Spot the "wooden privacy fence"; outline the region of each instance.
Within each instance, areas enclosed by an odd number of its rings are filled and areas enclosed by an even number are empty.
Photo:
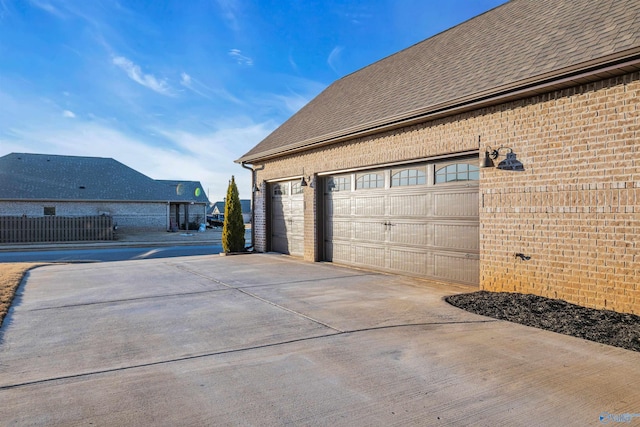
[[[67,241],[84,241],[113,240],[113,217],[103,215],[101,216],[67,217],[52,216],[40,217],[22,217],[0,216],[0,243],[60,242]]]

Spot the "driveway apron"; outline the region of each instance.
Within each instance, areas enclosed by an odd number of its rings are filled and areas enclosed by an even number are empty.
[[[625,417],[640,425],[640,353],[471,314],[448,305],[442,298],[453,293],[470,292],[473,288],[303,261],[270,253],[238,256],[210,256],[40,267],[29,273],[0,332],[0,417],[3,425],[531,425],[595,425]]]

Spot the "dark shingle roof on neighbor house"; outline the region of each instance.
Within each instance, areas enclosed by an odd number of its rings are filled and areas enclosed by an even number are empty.
[[[213,214],[216,209],[222,214],[224,214],[225,208],[225,202],[218,201],[213,204],[207,211],[208,216],[209,215]],[[241,207],[241,211],[244,215],[244,213],[251,213],[251,199],[240,199]]]
[[[186,202],[209,203],[198,181],[161,181],[155,180],[111,158],[85,157],[19,153],[12,153],[0,158],[0,200],[26,201],[30,200],[69,201],[137,201]],[[196,196],[196,187],[202,190]]]
[[[250,163],[391,127],[466,110],[500,96],[503,102],[524,95],[515,93],[524,89],[535,92],[535,85],[547,84],[539,93],[611,76],[614,69],[589,77],[586,73],[614,64],[625,72],[640,70],[640,0],[512,0],[504,4],[336,81],[237,161]]]

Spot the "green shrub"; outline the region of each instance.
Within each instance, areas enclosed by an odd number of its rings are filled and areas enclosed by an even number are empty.
[[[233,175],[227,191],[225,206],[225,212],[222,236],[222,242],[224,253],[235,252],[239,252],[244,251],[245,241],[245,228],[242,215],[242,210],[238,190]]]

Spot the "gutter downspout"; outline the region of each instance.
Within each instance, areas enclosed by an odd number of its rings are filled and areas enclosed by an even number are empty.
[[[245,249],[253,249],[255,244],[255,189],[257,188],[256,183],[256,171],[262,170],[266,167],[264,164],[257,168],[250,167],[246,166],[246,162],[241,162],[241,166],[246,169],[251,171],[252,175],[251,184],[252,182],[251,193],[251,238],[252,242],[251,246],[250,246]]]

